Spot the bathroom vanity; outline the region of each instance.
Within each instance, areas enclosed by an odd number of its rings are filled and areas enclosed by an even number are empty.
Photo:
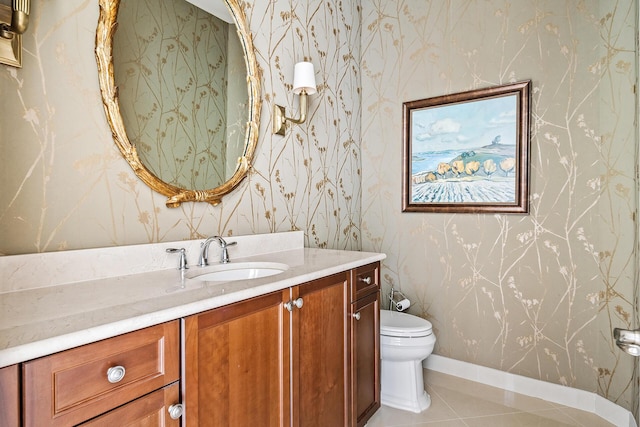
[[[0,294],[0,308],[7,309],[0,332],[0,396],[6,409],[0,418],[2,426],[69,425],[109,426],[144,421],[145,425],[204,426],[208,425],[363,426],[379,406],[379,263],[385,255],[359,252],[299,248],[244,257],[230,262],[281,262],[290,268],[275,276],[229,282],[198,281],[196,266],[185,273],[174,268]],[[35,309],[31,324],[23,324],[29,317],[20,312]],[[52,303],[62,305],[56,310],[51,308]]]
[[[218,425],[241,426],[266,425],[322,426],[363,425],[379,406],[379,373],[378,317],[373,311],[377,303],[362,305],[352,299],[360,283],[369,283],[376,288],[371,299],[378,301],[379,264],[375,263],[291,287],[284,290],[184,318],[185,352],[185,418],[186,426]]]

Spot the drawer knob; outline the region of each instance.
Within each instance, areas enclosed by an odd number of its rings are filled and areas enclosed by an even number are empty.
[[[294,308],[298,308],[299,309],[303,307],[303,299],[300,297],[295,300],[284,303],[285,308],[290,312],[292,312]]]
[[[107,378],[110,383],[114,384],[119,382],[124,378],[126,371],[124,367],[122,366],[116,366],[109,368],[107,371]]]
[[[182,404],[181,405],[180,403],[169,406],[168,411],[171,418],[175,420],[180,418],[183,415],[184,409]]]
[[[371,284],[371,278],[372,277],[368,276],[364,278],[360,277],[359,280],[359,281],[363,282],[368,285]]]
[[[352,315],[355,320],[359,321],[361,317],[361,316],[360,312],[357,312]]]

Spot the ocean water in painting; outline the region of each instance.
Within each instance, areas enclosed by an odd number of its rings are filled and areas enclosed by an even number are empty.
[[[453,159],[462,154],[465,150],[456,149],[458,150],[448,150],[414,153],[412,159],[412,175],[428,171],[436,171],[438,164],[443,162],[448,163]]]

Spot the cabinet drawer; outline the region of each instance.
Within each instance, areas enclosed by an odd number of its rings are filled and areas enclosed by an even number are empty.
[[[135,400],[123,406],[113,410],[86,423],[79,425],[83,427],[144,426],[147,427],[180,427],[180,418],[173,419],[168,412],[171,405],[176,405],[179,401],[179,383],[176,382],[141,398]]]
[[[351,287],[350,292],[351,302],[353,302],[372,293],[379,291],[379,262],[359,267],[351,271],[352,276],[351,279]]]
[[[24,387],[25,426],[48,425],[54,426],[76,424],[96,416],[179,379],[179,321],[173,321],[80,347],[29,362],[23,364]],[[108,378],[108,371],[113,367],[117,373],[119,367],[125,368],[122,379]]]

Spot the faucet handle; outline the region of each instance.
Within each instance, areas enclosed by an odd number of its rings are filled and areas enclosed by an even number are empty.
[[[214,236],[213,238],[217,240],[219,244],[220,247],[224,249],[225,248],[228,246],[232,246],[237,244],[237,242],[227,242],[223,237],[219,236]]]
[[[228,246],[232,246],[237,244],[237,242],[236,241],[230,242],[226,242],[224,239],[220,238],[219,241],[221,248],[221,257],[220,262],[224,264],[228,263],[231,261],[230,260],[227,248]]]
[[[187,264],[185,248],[167,248],[166,251],[168,253],[180,253],[180,256],[178,270],[183,271],[189,268]]]

